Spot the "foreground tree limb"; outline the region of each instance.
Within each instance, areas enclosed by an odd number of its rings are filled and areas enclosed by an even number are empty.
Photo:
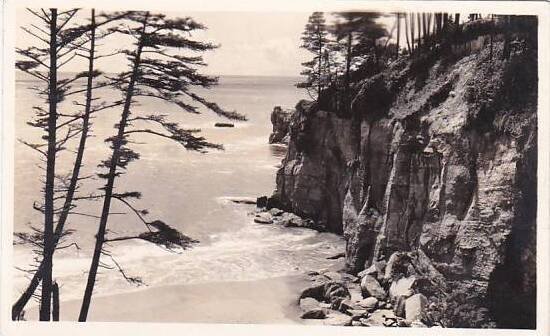
[[[74,49],[69,44],[73,42],[77,38],[88,32],[90,36],[84,41],[89,41],[90,46],[87,50],[88,67],[87,72],[77,74],[74,78],[63,83],[62,87],[67,87],[68,83],[83,77],[87,78],[85,93],[84,113],[71,119],[67,122],[57,125],[56,129],[78,120],[82,121],[79,144],[77,149],[70,180],[64,198],[64,202],[53,235],[51,258],[52,258],[65,229],[65,224],[68,218],[72,208],[79,182],[81,179],[80,174],[80,170],[82,166],[86,144],[90,128],[90,118],[93,113],[104,108],[102,107],[93,107],[92,104],[93,99],[94,79],[99,73],[94,66],[94,62],[97,58],[96,53],[96,31],[97,27],[120,17],[108,18],[103,22],[97,25],[95,10],[91,9],[90,24],[63,31],[61,30],[73,16],[73,14],[63,21],[62,26],[57,28],[57,34],[63,37],[61,39],[70,50]],[[44,275],[44,270],[52,267],[46,265],[46,260],[42,259],[27,288],[23,291],[18,299],[12,306],[12,320],[16,320],[21,315],[24,308],[29,301],[33,296],[41,281]],[[78,43],[78,50],[83,49],[83,42]],[[119,105],[115,103],[107,106],[111,107]]]
[[[245,117],[233,111],[226,111],[215,103],[210,102],[191,91],[191,87],[199,87],[208,88],[217,83],[217,78],[202,75],[193,67],[204,65],[201,57],[188,57],[181,55],[181,50],[189,50],[199,52],[214,49],[214,45],[189,39],[192,31],[206,28],[189,17],[169,19],[164,15],[147,12],[132,12],[127,18],[132,27],[115,27],[112,31],[131,36],[135,41],[135,50],[123,50],[131,64],[131,71],[121,73],[118,77],[120,81],[117,87],[125,95],[123,108],[119,122],[115,126],[117,134],[107,139],[111,146],[111,156],[99,166],[107,169],[108,173],[98,173],[98,176],[105,179],[103,205],[92,259],[78,321],[83,322],[87,319],[99,266],[103,265],[101,261],[101,255],[111,256],[104,250],[104,244],[109,241],[106,236],[112,199],[117,199],[125,203],[124,198],[139,198],[140,193],[136,192],[119,193],[114,191],[116,178],[123,174],[129,163],[139,158],[139,154],[127,146],[130,142],[129,137],[145,133],[174,141],[189,150],[202,151],[206,148],[217,149],[221,146],[207,142],[203,137],[194,135],[200,130],[188,130],[181,128],[175,123],[166,121],[163,115],[152,115],[144,117],[130,117],[135,97],[144,96],[160,99],[178,106],[188,113],[200,114],[199,110],[190,103],[196,102],[222,117],[245,121]],[[142,128],[132,129],[133,123],[139,121],[151,122],[161,126],[166,133]],[[147,232],[139,238],[161,243],[174,235],[158,236],[163,233]],[[162,232],[173,232],[162,226]]]

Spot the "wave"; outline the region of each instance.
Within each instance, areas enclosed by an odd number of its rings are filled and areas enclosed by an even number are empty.
[[[241,216],[246,223],[240,229],[211,235],[208,244],[199,244],[188,250],[175,253],[166,251],[144,241],[127,242],[109,248],[110,253],[115,257],[127,276],[139,277],[145,285],[136,287],[124,280],[118,269],[101,269],[94,295],[103,296],[133,291],[156,286],[177,285],[232,281],[249,281],[298,274],[308,270],[317,270],[330,267],[335,262],[326,258],[342,251],[345,246],[342,238],[333,234],[298,228],[286,228],[275,225],[262,225],[253,222],[252,217],[248,213],[250,206],[236,204],[234,208],[236,214]],[[83,292],[87,269],[89,265],[89,257],[57,257],[54,268],[55,278],[60,285],[63,300],[79,299]],[[108,265],[113,266],[109,258],[103,257],[102,261]],[[223,202],[229,202],[230,198],[219,198]],[[15,283],[25,283],[20,280]]]

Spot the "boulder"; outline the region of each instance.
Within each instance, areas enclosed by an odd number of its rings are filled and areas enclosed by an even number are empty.
[[[268,212],[273,216],[275,217],[280,216],[284,213],[284,211],[280,209],[276,208],[270,208]]]
[[[272,216],[268,213],[267,212],[263,212],[255,215],[254,220],[254,222],[261,224],[272,224],[273,222]]]
[[[283,209],[285,208],[279,199],[276,195],[270,196],[272,197],[267,198],[266,203],[265,205],[266,209],[270,209],[275,208]]]
[[[325,309],[319,308],[315,308],[305,312],[301,315],[302,320],[303,319],[323,319],[327,317]]]
[[[377,261],[372,264],[366,269],[358,273],[359,278],[360,277],[364,277],[366,275],[370,275],[376,278],[380,281],[384,276],[386,264],[386,262],[382,260],[383,261]]]
[[[324,308],[328,310],[329,309],[331,309],[332,305],[329,303],[324,302],[320,302],[319,305],[319,307]]]
[[[351,310],[361,309],[361,308],[349,299],[345,299],[341,301],[339,307],[338,306],[338,311],[345,313],[346,311]]]
[[[397,280],[401,277],[406,277],[413,274],[409,274],[409,267],[411,264],[410,262],[411,260],[408,254],[404,252],[394,252],[390,257],[387,263],[385,270],[384,279],[387,281]]]
[[[390,321],[397,321],[397,319],[393,312],[394,311],[381,309],[382,310],[377,310],[373,313],[366,319],[360,319],[360,320],[364,326],[387,326],[389,320]]]
[[[416,294],[406,299],[405,304],[405,318],[410,321],[419,321],[423,319],[428,302],[426,298],[423,294]]]
[[[397,317],[397,326],[400,327],[410,327],[410,322],[403,318],[399,317]]]
[[[325,300],[329,302],[333,302],[335,297],[336,298],[343,299],[348,299],[351,297],[349,292],[345,285],[341,284],[343,283],[333,281],[326,284],[324,294]]]
[[[256,204],[258,208],[265,208],[267,204],[268,200],[267,196],[261,196],[256,199]]]
[[[314,298],[318,301],[323,302],[333,303],[338,300],[338,304],[344,299],[349,299],[350,297],[349,291],[347,289],[343,284],[339,282],[328,280],[322,281],[317,280],[311,285],[302,290],[300,297],[300,299],[308,297]]]
[[[361,289],[363,297],[367,297],[372,296],[380,300],[386,300],[387,294],[378,281],[374,277],[369,275],[365,275],[361,281]]]
[[[361,291],[361,289],[360,284],[352,283],[347,283],[347,287],[351,297],[351,300],[355,302],[361,301],[363,298]]]
[[[278,218],[278,222],[277,223],[282,225],[286,227],[299,227],[303,226],[302,220],[303,219],[298,216],[292,213],[289,213],[285,212]]]
[[[353,321],[357,321],[361,319],[362,318],[367,317],[368,314],[367,310],[363,309],[349,309],[344,312],[348,314],[347,315],[351,316],[351,317]]]
[[[320,302],[314,298],[308,297],[300,299],[300,304],[299,302],[300,307],[304,312],[314,310],[312,309],[320,308]]]
[[[313,298],[321,302],[325,300],[324,293],[324,289],[325,285],[324,283],[320,283],[316,280],[313,284],[303,289],[301,295],[300,294],[300,299],[308,297]]]
[[[352,321],[352,317],[342,313],[334,311],[330,311],[326,316],[326,319],[322,321],[324,325],[339,326],[351,326]]]
[[[371,296],[371,297],[366,298],[358,302],[357,305],[370,311],[372,311],[376,309],[379,301],[374,297]]]
[[[359,278],[351,274],[342,272],[338,274],[340,274],[344,282],[353,283],[355,283],[359,281]]]
[[[394,312],[396,316],[401,317],[405,317],[405,303],[407,299],[407,297],[403,296],[399,296],[396,301],[394,307]]]
[[[416,280],[416,276],[412,276],[408,277],[404,277],[392,282],[389,289],[389,295],[392,302],[401,296],[409,297],[414,294],[413,287]]]
[[[413,321],[408,325],[412,328],[425,328],[428,326],[426,325],[420,321]]]
[[[330,272],[326,272],[322,274],[332,280],[341,282],[342,280],[343,282],[343,277],[340,273],[329,271]]]

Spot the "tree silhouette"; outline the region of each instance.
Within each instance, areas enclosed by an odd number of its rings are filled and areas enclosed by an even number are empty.
[[[200,110],[193,103],[197,103],[223,117],[238,120],[246,120],[244,116],[234,111],[226,111],[215,103],[207,100],[192,91],[194,87],[208,88],[217,83],[217,78],[203,75],[198,72],[197,67],[206,65],[199,53],[216,48],[215,45],[191,39],[192,32],[206,28],[189,17],[170,19],[164,15],[141,11],[128,13],[124,23],[111,30],[133,38],[135,50],[121,50],[127,57],[131,65],[131,70],[120,73],[114,80],[124,96],[124,103],[119,122],[115,126],[117,134],[107,139],[112,149],[110,158],[104,161],[100,166],[108,171],[97,175],[106,180],[102,195],[103,203],[94,251],[78,321],[86,321],[102,254],[109,255],[104,249],[111,202],[114,198],[128,205],[127,199],[138,198],[141,194],[137,192],[115,192],[115,181],[127,168],[129,163],[139,158],[139,154],[127,146],[132,143],[130,137],[142,134],[148,134],[175,141],[186,149],[203,152],[209,149],[221,149],[220,145],[211,143],[197,134],[200,130],[180,128],[176,123],[168,122],[165,115],[157,114],[132,116],[132,108],[137,97],[148,97],[165,101],[176,105],[186,112],[198,114]],[[144,123],[154,124],[162,130],[135,126]],[[149,227],[148,222],[144,221],[145,225]]]
[[[329,41],[327,37],[328,36],[328,32],[323,12],[314,12],[309,18],[302,36],[302,43],[301,47],[309,51],[315,55],[312,60],[302,63],[305,68],[300,74],[306,76],[306,81],[297,84],[298,87],[308,89],[308,91],[313,88],[317,90],[317,100],[321,95],[322,88],[327,85],[327,75],[326,71],[327,65],[323,61],[327,58],[330,51],[326,46]]]
[[[66,17],[57,29],[57,54],[64,58],[66,63],[77,57],[85,58],[88,62],[88,69],[69,78],[57,81],[58,100],[60,101],[66,97],[85,93],[84,104],[76,100],[72,104],[84,110],[69,114],[63,113],[57,113],[57,118],[62,120],[56,126],[56,133],[65,128],[69,129],[65,136],[57,141],[56,153],[64,150],[69,139],[80,135],[72,171],[68,177],[63,178],[56,172],[58,182],[53,193],[62,194],[53,198],[59,201],[64,201],[60,207],[55,206],[56,224],[51,241],[51,245],[49,258],[43,258],[34,273],[29,284],[12,307],[12,320],[18,318],[38,287],[44,275],[51,274],[52,264],[49,260],[53,258],[54,251],[59,248],[64,248],[68,246],[58,246],[61,239],[72,231],[65,231],[65,223],[75,207],[75,195],[82,180],[87,179],[80,176],[80,170],[82,165],[86,143],[91,126],[90,119],[93,114],[121,104],[119,102],[92,104],[98,98],[93,98],[93,90],[97,88],[107,86],[109,83],[96,83],[96,80],[102,73],[94,68],[94,61],[108,55],[96,55],[96,39],[105,37],[105,32],[97,37],[96,30],[100,26],[119,19],[120,15],[109,16],[101,15],[101,22],[96,22],[95,10],[91,10],[89,23],[70,27],[69,20],[76,14],[77,9],[66,12]],[[37,77],[41,75],[38,64],[29,64],[27,60],[17,62],[18,69]],[[46,236],[39,229],[34,237],[19,235],[22,240],[35,246]],[[34,46],[28,49],[19,51],[20,55],[40,59],[46,57],[46,49],[40,51],[43,55],[33,52]],[[72,88],[80,79],[86,79],[85,87]],[[38,151],[43,144],[31,144],[23,142]],[[40,119],[29,124],[36,127],[43,127]],[[43,211],[42,207],[35,205],[36,210]],[[41,111],[41,107],[35,107],[36,111]],[[49,158],[48,153],[43,153],[45,157]],[[36,31],[30,31],[38,37]],[[36,15],[37,11],[30,11]],[[35,30],[39,27],[33,26]]]
[[[18,69],[45,83],[45,88],[34,88],[40,96],[44,98],[47,109],[40,106],[34,106],[36,118],[28,124],[44,130],[43,143],[31,143],[21,140],[25,145],[41,154],[45,163],[45,175],[43,191],[45,200],[34,204],[34,209],[41,212],[44,216],[43,229],[36,229],[35,237],[41,241],[35,241],[35,252],[42,256],[42,282],[39,317],[41,321],[49,321],[51,317],[52,273],[52,260],[54,251],[56,247],[54,231],[55,216],[59,213],[60,208],[56,208],[56,183],[58,179],[56,172],[56,158],[59,152],[65,149],[66,143],[80,133],[78,129],[71,126],[65,127],[57,122],[61,116],[58,110],[59,103],[67,96],[71,80],[58,80],[58,71],[75,57],[74,52],[75,48],[70,45],[75,36],[64,34],[65,28],[77,12],[76,8],[61,12],[54,8],[47,11],[43,9],[39,11],[28,9],[30,13],[40,20],[40,25],[32,24],[28,27],[21,27],[24,31],[35,38],[38,46],[33,46],[15,51],[23,58],[15,64]],[[64,129],[66,134],[57,137]]]
[[[333,14],[338,18],[331,30],[337,41],[343,41],[344,46],[341,50],[345,50],[344,93],[345,105],[348,106],[350,101],[351,68],[353,63],[356,58],[363,58],[369,55],[373,55],[375,60],[375,67],[378,68],[378,52],[376,40],[386,35],[386,30],[377,20],[382,14],[375,12],[337,12]]]

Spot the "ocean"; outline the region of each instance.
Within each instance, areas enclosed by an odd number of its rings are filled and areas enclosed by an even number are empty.
[[[132,202],[136,208],[148,210],[147,221],[161,220],[201,242],[190,249],[176,253],[167,251],[147,242],[135,240],[109,244],[107,248],[128,275],[140,277],[145,285],[138,286],[127,283],[116,269],[101,269],[94,295],[100,296],[133,291],[158,286],[230,281],[247,281],[299,274],[311,269],[327,267],[332,263],[326,257],[342,251],[344,243],[340,236],[311,230],[258,224],[253,222],[254,205],[235,204],[230,197],[255,197],[271,194],[275,187],[276,170],[285,154],[285,148],[279,145],[268,145],[268,137],[271,131],[270,113],[275,105],[290,108],[307,95],[293,86],[300,78],[223,76],[218,87],[196,91],[227,109],[246,114],[249,120],[245,122],[235,122],[235,128],[215,128],[214,124],[225,120],[204,109],[200,115],[186,113],[173,104],[151,99],[140,99],[133,114],[161,114],[185,127],[202,129],[202,135],[212,142],[223,144],[224,150],[204,154],[187,151],[179,145],[152,135],[141,135],[131,147],[140,153],[140,159],[130,164],[126,173],[116,181],[116,192],[139,191],[143,197]],[[54,277],[61,287],[61,300],[81,299],[99,220],[90,216],[71,215],[66,227],[74,231],[66,243],[77,242],[80,250],[72,247],[56,252],[54,259]],[[15,142],[15,231],[28,231],[32,226],[41,227],[42,215],[32,208],[33,201],[41,201],[41,163],[38,154],[21,143]],[[84,180],[79,195],[96,194],[104,181],[95,177],[100,162],[109,156],[109,148],[103,139],[115,133],[114,125],[120,114],[120,107],[100,112],[93,120],[93,137],[88,139],[82,176],[92,176],[91,180]],[[29,87],[40,84],[20,75],[16,84],[15,137],[31,142],[38,140],[42,134],[25,123],[33,118],[33,106],[44,104]],[[143,224],[125,207],[114,201],[108,227],[110,238],[145,231]],[[27,275],[15,268],[27,268],[32,262],[33,254],[29,246],[15,245],[14,250],[14,299],[28,283]],[[98,216],[101,210],[101,201],[79,201],[77,212]],[[59,174],[68,173],[71,166],[73,153],[67,151],[58,157]],[[120,98],[120,92],[101,88],[96,96],[109,102]],[[67,113],[75,111],[70,98],[61,105],[61,110]],[[112,266],[114,262],[103,256],[102,261]]]

